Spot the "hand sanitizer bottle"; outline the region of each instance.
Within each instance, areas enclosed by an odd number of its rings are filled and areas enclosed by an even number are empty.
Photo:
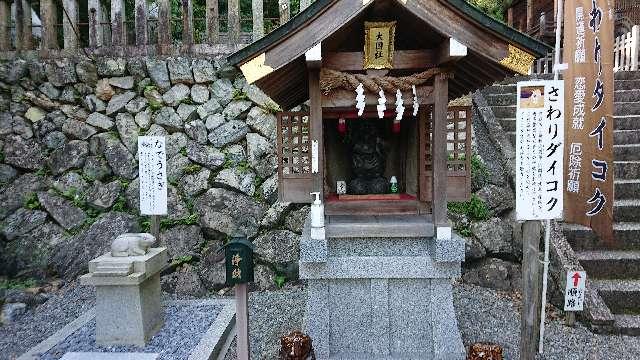
[[[316,197],[311,206],[311,238],[317,240],[325,240],[324,212],[324,206],[321,201],[319,192],[314,192],[310,194]]]

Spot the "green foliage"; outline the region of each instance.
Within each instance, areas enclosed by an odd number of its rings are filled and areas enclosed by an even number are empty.
[[[247,161],[243,161],[239,163],[238,163],[236,167],[241,174],[245,174],[249,172],[250,170],[250,165]]]
[[[0,163],[4,163],[5,159],[5,155],[3,151],[0,150]]]
[[[144,232],[149,232],[151,227],[151,222],[149,217],[147,216],[142,216],[138,217],[138,225],[141,231]]]
[[[497,20],[504,22],[506,12],[508,8],[511,4],[513,0],[466,0],[471,4],[478,8],[483,12]]]
[[[199,219],[199,215],[194,213],[179,219],[172,220],[174,219],[167,219],[161,220],[160,225],[160,230],[165,230],[173,227],[179,225],[194,225],[198,223]]]
[[[262,108],[268,113],[274,115],[281,111],[283,111],[282,110],[279,105],[274,102],[270,101],[267,101]]]
[[[474,154],[471,159],[471,167],[472,183],[474,184],[474,188],[480,188],[486,184],[490,176],[490,173],[485,164],[484,164],[479,156]]]
[[[181,155],[186,156],[187,156],[187,151],[186,147],[184,147],[180,149],[179,152]]]
[[[24,202],[24,207],[31,210],[41,209],[42,208],[41,204],[40,204],[36,193],[29,193]]]
[[[286,277],[282,275],[277,275],[274,277],[274,281],[275,285],[279,288],[282,288],[286,282]]]
[[[121,212],[126,212],[128,209],[126,204],[126,200],[124,196],[120,195],[114,203],[111,210]]]
[[[38,281],[31,278],[25,279],[0,279],[0,289],[21,289],[30,288],[34,287],[38,285]]]
[[[173,267],[178,267],[184,265],[182,264],[187,264],[191,263],[195,260],[193,256],[189,255],[184,255],[186,256],[181,256],[177,258],[172,260],[171,265]]]
[[[40,177],[45,177],[49,175],[51,175],[51,171],[47,166],[43,166],[45,167],[40,168],[35,174]]]
[[[234,100],[247,100],[248,98],[247,93],[239,89],[234,89],[233,95],[232,98]]]
[[[202,169],[202,166],[201,166],[197,164],[192,164],[187,166],[183,169],[186,174],[194,174],[198,172]]]
[[[488,219],[491,215],[491,214],[487,206],[477,195],[473,194],[470,200],[466,202],[452,202],[448,203],[448,210],[453,213],[457,214],[466,215],[470,220],[475,221],[479,221]]]

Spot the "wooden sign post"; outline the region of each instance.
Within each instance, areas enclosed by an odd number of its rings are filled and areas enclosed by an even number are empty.
[[[167,183],[166,160],[165,137],[142,136],[138,138],[138,149],[140,189],[140,211],[142,215],[151,215],[151,232],[158,243],[160,235],[160,226],[159,215],[167,215]]]

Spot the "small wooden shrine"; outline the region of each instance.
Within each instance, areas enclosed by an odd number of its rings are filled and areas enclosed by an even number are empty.
[[[464,353],[453,309],[450,278],[460,276],[460,262],[464,260],[464,241],[453,233],[447,217],[447,202],[465,200],[470,197],[471,107],[449,107],[449,101],[515,74],[526,74],[534,60],[548,53],[548,46],[490,18],[462,0],[320,0],[270,34],[229,57],[229,61],[243,72],[248,82],[255,84],[286,110],[278,114],[277,148],[280,200],[308,204],[318,192],[320,201],[312,206],[312,220],[307,224],[301,243],[300,276],[309,282],[305,330],[311,335],[318,358],[416,358],[463,359]],[[290,111],[308,100],[309,111]]]

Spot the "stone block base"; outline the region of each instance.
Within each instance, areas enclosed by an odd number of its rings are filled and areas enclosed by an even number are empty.
[[[144,346],[148,340],[160,330],[164,323],[164,313],[161,302],[160,273],[148,278],[138,285],[120,285],[96,286],[96,341],[98,345],[127,345]]]

